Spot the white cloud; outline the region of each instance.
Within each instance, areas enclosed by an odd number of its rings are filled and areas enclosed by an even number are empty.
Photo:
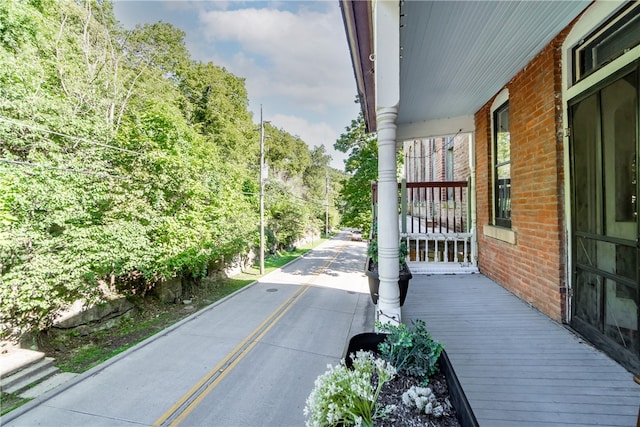
[[[278,1],[128,1],[116,0],[115,12],[118,19],[130,28],[139,23],[163,21],[171,23],[186,32],[185,42],[194,60],[213,63],[244,79],[255,121],[259,121],[260,105],[264,105],[265,120],[270,120],[277,126],[294,135],[299,135],[310,147],[324,145],[333,159],[331,165],[342,170],[345,154],[333,151],[333,144],[349,123],[357,116],[358,108],[353,102],[356,90],[342,19],[337,1],[310,1],[306,2]]]
[[[333,149],[333,144],[340,135],[330,124],[323,122],[312,122],[300,117],[280,114],[276,114],[268,118],[273,126],[283,129],[294,136],[298,136],[312,148],[316,146],[325,146],[327,154],[331,155],[332,159],[331,166],[342,170],[344,166],[343,160],[347,157],[344,153],[338,152]]]
[[[217,10],[200,13],[203,35],[207,41],[214,44],[234,42],[244,54],[231,57],[225,65],[234,73],[247,77],[247,83],[251,94],[261,98],[275,95],[289,97],[295,101],[298,107],[317,112],[326,111],[333,105],[351,101],[356,93],[341,19],[337,5],[323,13],[303,8],[297,13],[269,8],[253,8],[221,11]],[[247,68],[246,55],[253,56],[255,66]]]

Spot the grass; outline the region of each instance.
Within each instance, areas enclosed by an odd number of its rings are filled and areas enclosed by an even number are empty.
[[[3,393],[0,402],[0,416],[4,416],[4,415],[21,406],[33,399],[27,399],[19,397],[19,395],[15,394],[8,395]]]
[[[124,319],[116,326],[110,329],[94,332],[90,336],[80,337],[70,332],[52,339],[50,355],[56,359],[56,364],[62,371],[81,373],[117,355],[138,343],[152,336],[191,314],[229,295],[261,278],[259,267],[254,266],[244,272],[217,282],[204,282],[202,288],[194,291],[194,310],[186,313],[182,304],[160,304],[155,301],[136,301],[140,314],[133,318]],[[295,250],[283,252],[265,258],[265,275],[302,256],[326,240],[320,239]],[[56,352],[55,348],[64,348]]]
[[[268,274],[296,259],[302,256],[326,240],[325,238],[304,246],[295,250],[265,257],[264,266],[264,275]],[[229,280],[236,281],[247,281],[247,284],[251,283],[261,277],[260,274],[259,267],[254,265],[246,271],[230,278]]]

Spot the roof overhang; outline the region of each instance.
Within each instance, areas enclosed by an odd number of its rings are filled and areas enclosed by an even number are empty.
[[[560,32],[572,22],[592,2],[577,1],[400,1],[400,101],[397,120],[399,140],[413,138],[443,135],[474,130],[473,115],[521,70]],[[373,52],[372,4],[368,1],[341,0],[347,34],[364,115],[370,130],[375,132],[375,83],[370,56]]]
[[[368,131],[376,131],[374,64],[370,59],[373,54],[373,33],[372,12],[370,3],[366,1],[355,1],[349,0],[340,2],[344,24],[350,50],[352,63],[357,85],[358,96],[365,122]]]

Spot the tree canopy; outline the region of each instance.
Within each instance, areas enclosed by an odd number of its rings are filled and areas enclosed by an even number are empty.
[[[364,234],[368,235],[371,227],[372,215],[371,183],[377,181],[378,173],[377,135],[366,132],[363,114],[361,112],[358,117],[352,121],[334,145],[334,149],[349,154],[345,164],[345,169],[349,176],[343,179],[340,194],[340,211],[342,218],[342,223],[346,226],[362,229]]]
[[[50,325],[59,310],[79,298],[89,304],[115,292],[143,295],[159,280],[180,275],[203,278],[212,262],[245,253],[258,244],[258,221],[259,131],[248,108],[248,97],[244,80],[213,64],[193,61],[185,47],[183,32],[167,23],[146,24],[127,31],[117,22],[109,1],[0,0],[0,247],[0,324],[5,334],[17,328],[44,328]],[[282,130],[268,127],[267,160],[272,171],[267,187],[267,221],[273,250],[292,244],[306,233],[321,230],[324,219],[325,174],[334,175],[331,203],[337,195],[339,173],[328,167],[330,158],[322,148],[309,149],[303,141]],[[337,223],[336,209],[332,211],[333,224]]]

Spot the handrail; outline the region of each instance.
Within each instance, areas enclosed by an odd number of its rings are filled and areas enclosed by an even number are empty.
[[[435,182],[402,182],[398,184],[398,199],[401,212],[400,217],[401,236],[407,243],[410,253],[407,261],[415,262],[438,263],[455,263],[465,265],[475,265],[472,249],[473,236],[470,229],[469,211],[470,207],[469,188],[469,181],[439,181]],[[377,219],[377,201],[378,193],[377,183],[372,182],[372,203],[374,224]]]

